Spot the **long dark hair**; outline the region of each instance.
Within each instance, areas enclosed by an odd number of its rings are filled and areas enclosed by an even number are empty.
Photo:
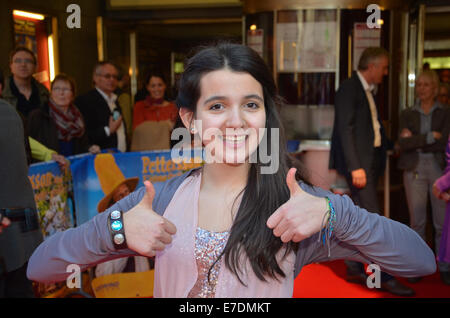
[[[206,74],[213,71],[224,69],[228,69],[235,72],[244,72],[249,74],[261,84],[263,91],[266,115],[266,127],[267,140],[271,141],[271,128],[279,128],[279,154],[279,168],[274,174],[263,174],[259,171],[264,165],[258,156],[256,163],[251,163],[247,182],[239,208],[233,222],[227,244],[221,256],[225,255],[225,264],[238,278],[241,283],[245,285],[240,276],[243,272],[241,268],[242,256],[247,257],[256,276],[262,281],[266,281],[265,276],[276,279],[286,276],[277,262],[276,255],[282,247],[286,247],[284,256],[297,249],[297,245],[292,242],[285,244],[278,238],[274,236],[272,230],[267,227],[266,223],[271,214],[291,197],[286,182],[286,177],[289,167],[293,166],[293,160],[288,154],[283,129],[277,108],[281,106],[281,100],[277,93],[277,89],[270,71],[261,57],[253,50],[243,45],[228,43],[221,43],[214,46],[201,49],[198,53],[188,60],[186,68],[180,79],[178,95],[176,101],[177,106],[186,108],[196,114],[196,105],[200,96],[200,80]],[[297,171],[296,177],[305,180],[304,170],[296,163]],[[272,151],[268,142],[268,155]]]

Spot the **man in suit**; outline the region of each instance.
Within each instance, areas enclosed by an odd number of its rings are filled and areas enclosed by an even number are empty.
[[[127,151],[127,143],[126,130],[122,115],[121,107],[117,101],[117,96],[114,92],[118,84],[118,71],[114,64],[110,62],[98,62],[94,69],[93,78],[95,88],[83,95],[77,97],[74,103],[78,107],[84,118],[90,143],[99,145],[101,149],[108,148],[116,148],[123,152]]]
[[[345,177],[349,186],[353,200],[356,204],[370,212],[380,213],[376,189],[379,177],[383,174],[385,167],[386,153],[388,142],[376,106],[372,92],[376,85],[381,83],[384,76],[388,74],[389,53],[382,48],[368,48],[362,53],[358,66],[358,70],[352,76],[341,84],[336,94],[335,101],[335,112],[334,125],[331,146],[329,167]],[[408,287],[403,285],[387,273],[381,272],[381,288],[397,295],[406,296],[414,296],[414,291]],[[347,281],[366,285],[367,277],[362,263],[347,261]]]

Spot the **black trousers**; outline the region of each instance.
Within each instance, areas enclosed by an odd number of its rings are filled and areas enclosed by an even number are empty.
[[[0,278],[0,298],[35,298],[34,293],[32,287],[32,283],[26,276],[26,271],[28,263],[25,263],[23,266],[13,271],[3,274]]]
[[[378,201],[377,192],[376,188],[380,177],[384,172],[384,160],[387,159],[383,156],[380,148],[374,148],[374,158],[370,170],[366,172],[367,185],[363,188],[356,188],[353,184],[351,174],[347,174],[345,177],[351,192],[351,196],[354,203],[360,207],[365,209],[369,212],[381,214],[381,210]],[[347,266],[347,270],[353,273],[365,273],[363,264],[355,261],[345,261]],[[394,277],[384,272],[381,272],[381,281],[386,282]]]

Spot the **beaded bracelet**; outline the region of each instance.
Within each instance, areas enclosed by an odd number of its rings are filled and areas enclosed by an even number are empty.
[[[334,225],[336,221],[336,216],[334,208],[329,198],[325,197],[327,203],[328,209],[324,216],[322,223],[321,229],[319,235],[318,241],[319,243],[322,239],[322,244],[327,246],[328,248],[328,256],[329,258],[331,254],[330,241],[334,228]],[[324,224],[328,219],[328,223],[324,230],[323,235],[322,232],[323,227],[324,229]]]

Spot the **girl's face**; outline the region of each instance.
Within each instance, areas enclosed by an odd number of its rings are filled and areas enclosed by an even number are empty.
[[[207,154],[209,149],[215,162],[231,164],[241,164],[246,162],[251,154],[256,151],[263,134],[258,130],[265,127],[266,117],[262,85],[249,74],[234,72],[227,69],[223,69],[206,73],[200,81],[201,94],[196,106],[196,115],[194,119],[192,112],[188,114],[185,126],[194,125],[195,133],[200,135]]]
[[[51,98],[55,103],[58,106],[67,106],[72,102],[73,98],[73,94],[71,86],[69,82],[64,80],[57,80],[53,85],[51,91]]]
[[[435,98],[437,94],[437,88],[434,84],[432,80],[432,79],[427,76],[420,76],[417,81],[416,84],[416,89],[417,97],[421,100],[429,100]]]
[[[146,87],[150,94],[153,99],[159,99],[164,98],[164,97],[166,86],[163,80],[159,77],[152,76],[149,81]]]

